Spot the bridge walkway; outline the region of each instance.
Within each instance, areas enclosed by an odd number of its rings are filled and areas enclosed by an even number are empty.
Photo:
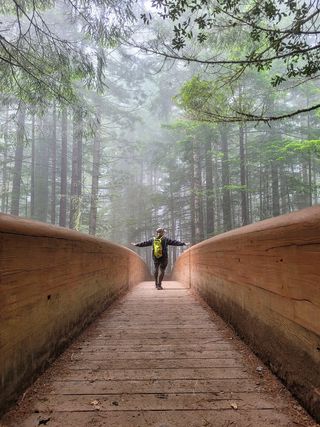
[[[107,309],[27,391],[20,400],[20,404],[4,417],[1,425],[13,427],[32,427],[44,425],[51,427],[103,427],[140,427],[145,426],[174,427],[234,426],[238,427],[291,426],[307,426],[316,425],[286,390],[235,335],[231,329],[198,298],[177,282],[165,282],[163,291],[156,290],[151,282],[143,282]]]

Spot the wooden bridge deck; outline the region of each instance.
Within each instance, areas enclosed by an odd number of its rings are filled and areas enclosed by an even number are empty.
[[[32,427],[44,425],[51,427],[82,427],[86,426],[131,427],[153,426],[162,427],[223,426],[249,427],[278,426],[305,426],[316,425],[283,387],[221,320],[187,289],[176,282],[164,282],[165,291],[155,290],[151,282],[144,282],[137,286],[112,306],[92,325],[71,346],[25,394],[18,405],[3,418],[1,425],[13,427]]]

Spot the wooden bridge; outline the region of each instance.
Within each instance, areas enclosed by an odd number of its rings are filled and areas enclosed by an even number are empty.
[[[316,426],[320,418],[320,310],[320,251],[320,208],[312,208],[233,231],[194,246],[179,258],[174,270],[174,281],[164,282],[164,291],[156,290],[152,282],[144,281],[150,276],[142,260],[131,251],[116,245],[71,231],[3,215],[0,220],[1,242],[1,337],[0,346],[2,427],[26,427],[46,425],[50,427],[117,426],[197,427],[206,426]],[[288,389],[270,372],[269,367],[284,381]],[[288,388],[304,407],[289,393]],[[218,311],[228,323],[223,322]]]

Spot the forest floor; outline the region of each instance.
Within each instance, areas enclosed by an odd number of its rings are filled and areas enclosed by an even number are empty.
[[[144,426],[175,427],[233,426],[239,427],[294,426],[308,427],[317,425],[285,388],[223,321],[198,297],[177,282],[164,282],[164,290],[156,290],[152,282],[143,282],[107,309],[56,361],[24,394],[17,405],[2,418],[0,425],[8,427],[34,427],[44,425],[50,427],[103,427],[140,427]]]

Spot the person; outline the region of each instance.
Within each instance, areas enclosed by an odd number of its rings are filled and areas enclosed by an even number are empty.
[[[156,236],[144,242],[130,243],[135,246],[140,247],[152,246],[152,254],[154,265],[154,273],[155,283],[156,289],[160,290],[163,289],[162,282],[168,262],[168,245],[175,246],[185,246],[189,243],[182,242],[165,237],[165,228],[158,228],[156,231]],[[158,273],[160,269],[160,274]]]

